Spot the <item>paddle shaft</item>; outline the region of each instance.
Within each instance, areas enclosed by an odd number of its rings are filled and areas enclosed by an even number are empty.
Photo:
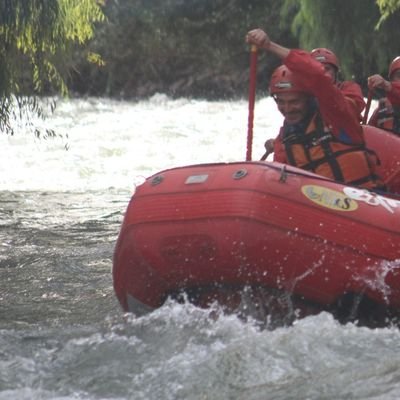
[[[369,89],[368,94],[367,102],[363,118],[362,123],[364,126],[367,123],[368,117],[369,112],[372,100],[372,91],[370,90]]]
[[[251,161],[252,157],[253,130],[254,116],[255,97],[256,91],[256,83],[257,65],[257,61],[258,51],[257,46],[253,45],[252,44],[250,54],[250,65],[249,88],[249,98],[248,125],[247,140],[246,161]]]

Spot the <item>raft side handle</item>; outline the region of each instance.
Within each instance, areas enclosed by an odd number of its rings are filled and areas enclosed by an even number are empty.
[[[285,183],[287,179],[288,174],[287,173],[286,169],[286,165],[283,165],[280,171],[280,175],[279,182]]]

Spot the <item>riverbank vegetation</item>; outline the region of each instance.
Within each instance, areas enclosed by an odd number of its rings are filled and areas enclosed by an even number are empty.
[[[0,0],[0,130],[10,134],[14,133],[15,120],[21,119],[22,115],[25,121],[30,121],[29,116],[33,113],[39,116],[43,116],[44,110],[37,97],[43,94],[58,93],[65,96],[68,92],[66,77],[72,65],[72,52],[76,44],[81,44],[87,43],[94,33],[95,23],[104,20],[104,15],[99,2],[95,0]],[[87,57],[90,50],[82,47],[80,51],[82,58]],[[41,133],[34,128],[36,135]],[[92,59],[98,59],[93,54]]]
[[[102,68],[78,62],[69,82],[74,93],[87,95],[110,96],[118,98],[139,98],[161,92],[171,96],[200,97],[211,99],[241,97],[247,94],[249,67],[249,50],[243,39],[249,29],[260,27],[267,31],[273,40],[288,47],[300,47],[310,50],[316,47],[328,47],[334,50],[341,60],[343,76],[347,79],[354,79],[365,86],[366,76],[378,72],[386,75],[389,62],[400,53],[400,48],[396,39],[400,14],[398,8],[399,0],[284,0],[280,1],[270,0],[108,0],[104,9],[107,18],[104,24],[100,24],[90,45],[92,51],[101,55],[105,63]],[[258,71],[258,91],[262,93],[266,91],[269,76],[280,60],[260,52]]]
[[[249,49],[243,40],[247,31],[256,27],[266,30],[273,40],[288,47],[299,47],[309,50],[316,47],[328,47],[335,51],[341,60],[343,77],[355,80],[365,87],[366,77],[375,72],[386,76],[389,62],[400,53],[400,47],[397,40],[400,0],[177,0],[0,0],[0,59],[2,67],[0,71],[0,130],[12,133],[12,103],[41,112],[35,97],[45,95],[106,96],[121,99],[137,99],[163,93],[173,97],[199,97],[209,99],[241,98],[247,95],[249,69]],[[258,66],[258,94],[266,93],[269,75],[280,62],[274,56],[260,52]]]

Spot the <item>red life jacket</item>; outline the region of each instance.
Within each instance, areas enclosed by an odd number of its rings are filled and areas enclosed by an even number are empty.
[[[397,107],[393,107],[390,101],[385,97],[379,100],[377,111],[376,120],[376,126],[382,129],[393,132],[397,135],[400,135],[400,109]]]
[[[347,144],[337,139],[328,128],[324,126],[320,116],[317,112],[311,120],[307,128],[302,132],[289,132],[283,129],[282,141],[285,151],[288,163],[294,166],[304,169],[340,182],[370,189],[383,189],[384,185],[381,179],[375,173],[376,166],[379,162],[374,152],[367,149],[364,144]]]

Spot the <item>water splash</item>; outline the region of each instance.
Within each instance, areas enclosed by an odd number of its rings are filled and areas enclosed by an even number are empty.
[[[357,281],[360,281],[364,283],[366,287],[371,289],[382,294],[384,299],[387,304],[389,304],[389,298],[392,291],[390,285],[385,282],[389,274],[393,273],[400,268],[400,260],[388,261],[389,260],[384,260],[367,267],[364,273],[356,276],[353,278]]]

